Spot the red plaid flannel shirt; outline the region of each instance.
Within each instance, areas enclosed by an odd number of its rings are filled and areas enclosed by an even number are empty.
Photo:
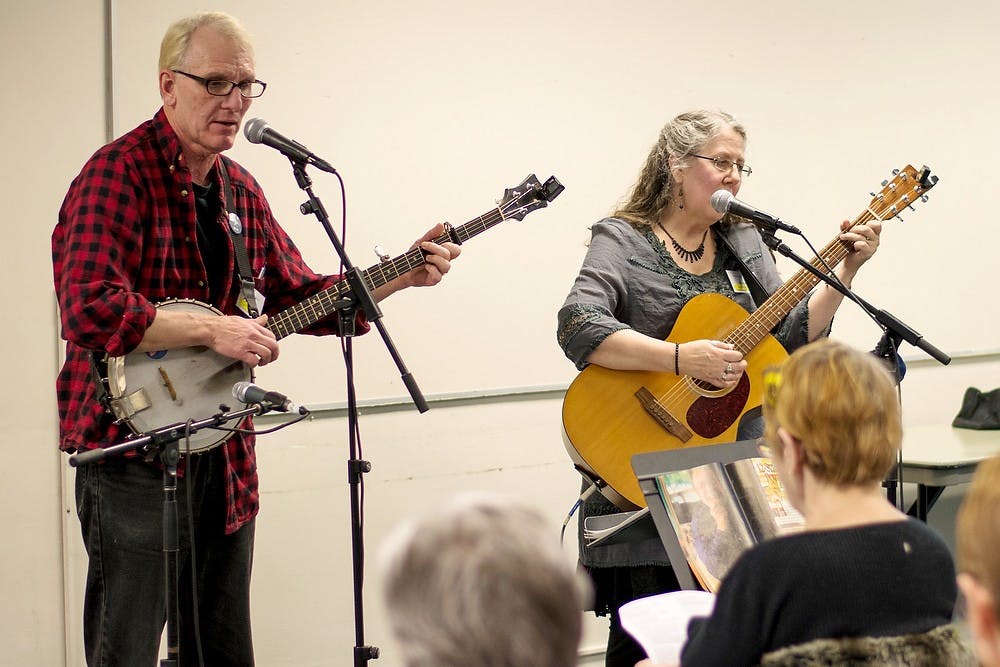
[[[97,399],[90,361],[92,351],[120,357],[136,349],[155,316],[155,303],[172,298],[210,299],[208,277],[197,244],[195,199],[189,170],[184,166],[179,143],[161,108],[154,118],[97,151],[69,187],[52,238],[55,287],[60,306],[62,335],[66,342],[66,360],[57,380],[61,449],[71,452],[121,443],[130,432],[125,425],[116,425]],[[246,228],[246,244],[253,276],[259,276],[256,287],[266,298],[264,313],[276,313],[331,285],[337,279],[311,272],[294,244],[274,218],[258,183],[244,168],[229,160],[234,205]],[[233,532],[257,514],[259,504],[258,485],[253,435],[236,435],[225,443],[227,505],[226,532]],[[238,285],[230,243],[228,285],[224,302],[211,304],[226,314],[237,314]],[[335,316],[302,331],[313,334],[336,333]],[[219,225],[226,225],[225,200],[218,171],[213,171],[222,201]],[[358,334],[367,330],[367,325],[359,319]]]

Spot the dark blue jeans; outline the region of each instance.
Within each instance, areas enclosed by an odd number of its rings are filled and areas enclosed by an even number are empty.
[[[84,609],[84,636],[88,666],[154,667],[157,663],[160,639],[166,621],[163,542],[163,471],[138,460],[109,457],[103,462],[80,466],[76,475],[76,507],[89,560]],[[245,667],[253,665],[249,604],[249,593],[255,523],[251,522],[232,535],[224,534],[225,510],[224,474],[221,447],[188,457],[185,477],[178,479],[177,500],[179,531],[178,575],[178,631],[181,666],[199,665],[195,639],[192,580],[197,583],[198,616],[204,665]],[[194,521],[194,559],[188,523],[189,515]],[[191,484],[191,505],[187,501],[187,484]]]

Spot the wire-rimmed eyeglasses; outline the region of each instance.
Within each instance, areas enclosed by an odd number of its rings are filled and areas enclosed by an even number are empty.
[[[228,96],[235,88],[239,89],[240,95],[245,98],[256,98],[261,96],[265,91],[267,84],[259,80],[243,82],[236,82],[220,79],[208,79],[179,70],[173,69],[172,72],[181,74],[203,84],[208,93],[215,96]]]
[[[735,166],[742,176],[748,176],[752,173],[752,169],[744,163],[736,162],[725,158],[704,156],[702,155],[692,154],[693,157],[699,158],[713,162],[715,166],[719,171],[728,172]]]

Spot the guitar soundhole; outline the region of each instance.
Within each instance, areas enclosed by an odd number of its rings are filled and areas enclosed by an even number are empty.
[[[691,430],[703,438],[713,438],[723,433],[732,426],[741,414],[749,396],[750,382],[746,374],[742,374],[738,384],[728,393],[720,397],[700,397],[694,401],[687,413],[687,423]]]

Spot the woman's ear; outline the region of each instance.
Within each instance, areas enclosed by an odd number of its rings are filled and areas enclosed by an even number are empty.
[[[777,430],[777,434],[782,450],[781,455],[784,461],[786,467],[791,474],[798,475],[801,471],[804,457],[801,443],[796,437],[792,435],[783,427],[779,426]]]
[[[667,168],[670,173],[671,180],[679,187],[682,185],[683,177],[683,169],[678,165],[679,160],[673,157],[667,157]]]
[[[973,645],[981,666],[1000,666],[1000,628],[998,622],[995,601],[991,593],[974,578],[965,572],[957,575],[957,582],[965,600],[966,618],[973,637]]]

